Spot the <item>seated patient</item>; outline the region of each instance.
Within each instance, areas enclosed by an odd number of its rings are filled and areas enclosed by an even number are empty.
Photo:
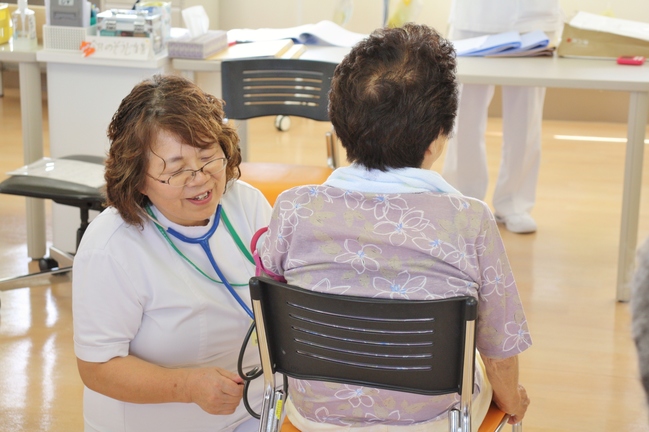
[[[440,155],[454,123],[458,101],[455,54],[451,44],[428,26],[409,24],[402,28],[378,30],[354,47],[336,69],[329,98],[329,115],[352,166],[337,169],[323,185],[296,187],[279,195],[268,230],[257,245],[262,265],[270,276],[282,276],[291,284],[316,291],[357,296],[418,300],[468,295],[478,298],[477,347],[483,361],[477,361],[474,396],[474,424],[480,424],[492,399],[505,412],[512,414],[511,423],[521,421],[529,403],[525,389],[518,383],[518,354],[532,345],[527,324],[508,259],[493,214],[483,201],[463,196],[430,167]],[[435,431],[448,429],[447,411],[459,402],[458,395],[429,396],[315,381],[291,380],[286,411],[292,423],[300,430],[364,430],[368,426],[383,424],[382,430]]]
[[[631,284],[631,299],[632,325],[633,335],[637,350],[639,370],[641,380],[646,396],[649,396],[649,239],[646,239],[637,252],[636,263],[636,269]]]

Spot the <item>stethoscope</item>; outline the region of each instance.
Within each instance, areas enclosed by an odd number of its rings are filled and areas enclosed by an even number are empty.
[[[254,265],[254,260],[250,252],[246,249],[241,240],[229,221],[220,204],[218,204],[213,223],[207,232],[201,236],[196,238],[188,237],[182,234],[170,227],[165,227],[158,221],[150,207],[146,205],[145,209],[159,231],[175,251],[186,261],[200,273],[207,278],[214,282],[223,284],[232,296],[244,310],[250,318],[254,318],[253,312],[236,291],[230,282],[225,277],[217,264],[210,247],[209,241],[219,225],[220,220],[222,218],[228,230],[239,248],[249,261]],[[208,258],[212,267],[221,281],[219,281],[209,276],[178,249],[167,233],[181,241],[187,243],[200,245]],[[233,284],[237,286],[248,286],[248,284]]]
[[[228,231],[240,250],[249,262],[255,264],[254,259],[234,229],[220,203],[216,211],[212,225],[206,233],[199,237],[193,238],[184,235],[169,227],[164,227],[157,219],[149,206],[145,206],[146,213],[154,223],[156,227],[175,252],[179,255],[200,273],[211,281],[223,284],[252,320],[253,320],[244,339],[239,355],[237,365],[238,373],[244,380],[243,402],[247,411],[255,418],[259,419],[260,415],[253,410],[249,403],[247,396],[250,382],[262,375],[263,371],[256,367],[248,372],[244,372],[242,365],[245,349],[255,329],[253,312],[234,289],[233,286],[248,286],[248,284],[230,284],[224,276],[214,258],[209,242],[222,219]],[[178,249],[167,233],[185,243],[201,245],[221,282],[209,276]]]

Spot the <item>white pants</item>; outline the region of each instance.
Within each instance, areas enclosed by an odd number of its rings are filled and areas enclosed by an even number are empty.
[[[507,216],[519,213],[529,213],[535,203],[541,151],[541,130],[545,87],[502,86],[503,120],[502,158],[493,198],[493,205],[496,215]],[[485,138],[488,108],[494,93],[494,86],[465,84],[460,86],[460,100],[454,131],[448,142],[443,171],[444,178],[464,194],[483,200],[486,194],[488,179]],[[460,39],[477,36],[477,32],[451,31],[451,39]]]

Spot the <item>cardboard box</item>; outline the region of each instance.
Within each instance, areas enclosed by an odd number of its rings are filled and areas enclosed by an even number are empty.
[[[557,54],[562,57],[601,58],[615,59],[621,56],[642,56],[649,57],[649,24],[618,19],[580,12],[569,23],[565,23],[560,43],[557,50]]]

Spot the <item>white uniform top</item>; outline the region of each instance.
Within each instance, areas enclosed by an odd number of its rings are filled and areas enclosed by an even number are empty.
[[[209,280],[179,256],[161,234],[152,221],[147,221],[143,230],[126,224],[115,209],[109,208],[95,218],[84,235],[74,262],[73,290],[74,342],[76,357],[88,362],[105,362],[117,356],[132,354],[151,363],[171,368],[180,367],[217,366],[235,372],[239,350],[251,319],[224,286]],[[87,430],[118,432],[143,431],[229,431],[250,417],[242,403],[234,414],[225,416],[210,415],[193,403],[140,404],[126,403],[102,395],[86,388],[84,395],[84,417]],[[242,182],[230,183],[221,201],[222,208],[247,248],[253,233],[268,223],[272,209],[261,192]],[[236,290],[250,307],[248,281],[256,269],[244,256],[221,220],[210,241],[215,260],[228,281],[235,286]],[[219,279],[200,245],[185,243],[169,235],[174,244],[203,271],[215,279]],[[160,223],[190,237],[198,237],[208,230],[214,219],[205,227],[185,227],[170,222],[157,209],[151,207]],[[258,411],[262,397],[262,379],[250,387],[250,403]],[[243,367],[259,364],[258,350],[250,345]]]
[[[499,33],[509,31],[529,32],[535,30],[542,30],[548,32],[557,31],[561,20],[561,12],[558,0],[453,0],[449,21],[452,27],[457,30],[490,33]]]

